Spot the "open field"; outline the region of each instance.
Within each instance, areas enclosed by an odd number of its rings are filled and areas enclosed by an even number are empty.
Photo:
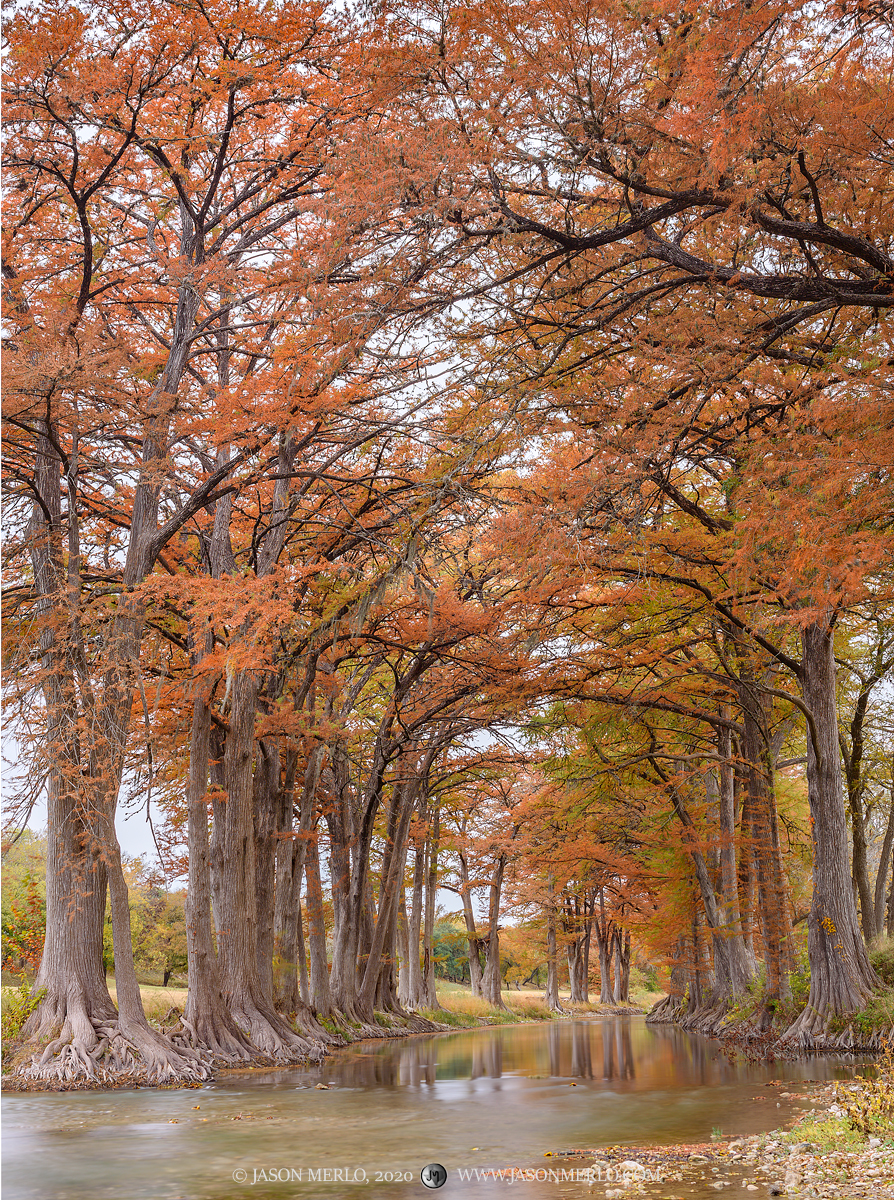
[[[542,989],[507,990],[502,993],[509,1014],[493,1008],[486,1001],[473,996],[468,985],[439,980],[437,984],[438,997],[446,1012],[444,1023],[450,1023],[446,1014],[454,1014],[458,1017],[476,1019],[504,1018],[508,1015],[530,1019],[547,1019],[550,1014],[544,1003]],[[183,1011],[186,1005],[187,991],[186,987],[165,987],[149,984],[141,984],[140,989],[147,1018],[161,1021],[173,1006]],[[664,993],[643,992],[631,995],[631,1003],[642,1008],[650,1008]],[[559,994],[562,1006],[579,1012],[598,1011],[598,1004],[572,1006],[566,995]],[[3,1008],[7,1005],[9,993],[18,989],[11,976],[4,976],[2,992]],[[114,979],[109,977],[109,989],[113,1001],[117,1001]],[[435,1009],[430,1013],[434,1020],[441,1019]]]

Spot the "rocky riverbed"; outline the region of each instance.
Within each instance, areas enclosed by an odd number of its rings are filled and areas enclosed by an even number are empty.
[[[818,1197],[881,1197],[894,1200],[894,1119],[889,1120],[888,1127],[879,1129],[875,1136],[855,1131],[847,1119],[843,1105],[847,1103],[848,1093],[859,1094],[866,1085],[856,1082],[823,1086],[811,1095],[812,1106],[798,1118],[791,1128],[730,1142],[727,1147],[728,1161],[754,1172],[750,1186],[757,1191],[765,1190],[772,1195],[798,1195]]]
[[[572,1158],[591,1166],[608,1200],[630,1199],[637,1194],[653,1200],[685,1200],[689,1196],[704,1195],[705,1189],[740,1196],[747,1191],[758,1200],[767,1196],[834,1198],[838,1200],[894,1200],[894,1113],[889,1113],[889,1123],[874,1135],[855,1131],[845,1110],[850,1099],[865,1095],[866,1081],[821,1085],[796,1085],[797,1091],[787,1091],[782,1081],[766,1086],[777,1088],[780,1100],[799,1099],[809,1106],[788,1126],[763,1134],[697,1144],[643,1147],[617,1146],[591,1150],[553,1152],[546,1157]]]

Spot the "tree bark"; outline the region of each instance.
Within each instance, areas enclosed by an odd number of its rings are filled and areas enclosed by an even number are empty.
[[[890,790],[890,805],[888,819],[880,853],[880,859],[877,871],[874,892],[874,916],[875,938],[881,937],[884,930],[885,906],[885,884],[892,858],[892,846],[894,846],[894,774],[892,780]]]
[[[274,1010],[271,997],[265,992],[258,968],[257,955],[256,865],[253,808],[254,793],[252,768],[255,745],[254,730],[259,684],[249,672],[240,670],[231,680],[230,730],[226,742],[224,766],[228,794],[223,808],[223,845],[226,870],[220,884],[220,906],[218,938],[222,990],[231,1014],[258,1052],[275,1060],[304,1061],[315,1051],[310,1042],[298,1036]]]
[[[310,972],[309,985],[312,1008],[318,1017],[329,1017],[332,1011],[323,906],[323,895],[316,829],[308,839],[306,845],[305,871],[307,883],[308,944],[310,957]]]
[[[559,997],[557,940],[555,907],[551,903],[547,909],[547,982],[544,1000],[550,1010],[561,1013],[565,1011],[561,1006]]]
[[[282,785],[278,796],[276,822],[276,870],[274,896],[274,1007],[285,1014],[297,1013],[299,1004],[308,1005],[307,988],[299,990],[299,935],[303,944],[300,897],[303,869],[302,850],[293,830],[295,781],[297,768],[297,751],[292,748],[285,753]]]
[[[255,875],[257,923],[256,952],[259,976],[264,993],[273,1005],[273,977],[275,884],[276,872],[276,825],[278,804],[281,787],[281,757],[277,739],[262,738],[256,744],[253,780],[254,828],[256,851],[256,871]]]
[[[479,955],[480,947],[483,940],[478,934],[472,901],[470,880],[467,861],[463,851],[457,855],[460,866],[460,891],[463,907],[463,914],[466,927],[468,943],[468,958],[471,990],[474,997],[482,997],[482,987],[483,973]]]
[[[502,1009],[506,1007],[502,997],[499,949],[499,915],[502,886],[507,860],[505,853],[499,853],[492,874],[489,891],[489,923],[488,932],[485,942],[485,967],[482,978],[481,987],[483,998],[494,1007]]]
[[[765,1020],[769,1020],[779,1000],[789,998],[791,993],[787,969],[789,958],[790,925],[778,836],[778,825],[774,787],[773,757],[769,741],[769,721],[765,697],[757,684],[745,682],[739,687],[744,726],[743,751],[745,757],[746,787],[743,821],[750,819],[749,830],[758,895],[767,977],[764,1001]]]
[[[437,997],[433,951],[433,935],[435,919],[438,878],[438,859],[440,844],[440,803],[438,797],[432,796],[430,803],[430,826],[427,842],[428,871],[425,893],[425,911],[423,941],[422,989],[423,993],[423,1007],[433,1011],[442,1008]]]
[[[809,1046],[828,1040],[831,1019],[846,1017],[862,1008],[881,983],[869,962],[861,934],[848,871],[847,837],[838,740],[833,634],[827,620],[814,622],[802,630],[801,683],[808,716],[808,789],[814,849],[813,896],[808,923],[808,953],[811,971],[811,985],[807,1007],[786,1032],[785,1038]]]
[[[189,1033],[193,1045],[207,1047],[218,1061],[239,1061],[249,1058],[250,1045],[228,1013],[222,994],[211,925],[211,873],[208,822],[207,794],[211,712],[201,694],[194,699],[190,749],[189,774],[187,793],[189,872],[186,911],[188,971],[188,992],[183,1024]]]

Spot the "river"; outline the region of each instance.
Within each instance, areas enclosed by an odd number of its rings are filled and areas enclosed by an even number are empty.
[[[276,1200],[291,1196],[332,1200],[405,1200],[428,1195],[450,1200],[488,1200],[499,1196],[564,1200],[602,1199],[612,1182],[590,1185],[579,1172],[594,1159],[561,1157],[561,1151],[710,1141],[713,1134],[750,1134],[774,1128],[797,1109],[799,1100],[779,1098],[787,1088],[766,1084],[850,1077],[854,1067],[820,1056],[770,1064],[730,1063],[717,1042],[664,1026],[650,1026],[636,1016],[577,1019],[360,1043],[331,1055],[320,1068],[226,1073],[201,1089],[9,1094],[3,1097],[4,1200]],[[648,1196],[754,1198],[738,1169],[723,1192],[666,1181],[647,1185]],[[447,1168],[447,1183],[436,1192],[421,1185],[420,1170],[431,1162]],[[521,1170],[511,1185],[482,1177],[492,1167]]]

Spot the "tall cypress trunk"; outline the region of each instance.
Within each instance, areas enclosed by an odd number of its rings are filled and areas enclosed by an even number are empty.
[[[265,996],[273,1003],[274,903],[276,866],[276,834],[277,812],[281,787],[281,764],[278,740],[265,738],[258,741],[256,747],[256,759],[253,777],[254,826],[256,865],[255,875],[257,924],[256,949],[258,972]]]
[[[334,1006],[349,1017],[357,1019],[360,980],[365,969],[371,937],[371,896],[369,876],[369,860],[375,823],[387,760],[386,744],[387,739],[386,722],[382,722],[373,750],[373,759],[358,820],[354,824],[350,878],[341,904],[341,918],[336,925],[333,943],[333,958],[330,985]]]
[[[329,1016],[332,1011],[323,906],[323,895],[317,838],[315,829],[307,840],[305,868],[307,883],[307,905],[308,931],[307,938],[310,956],[310,971],[309,984],[312,1008],[318,1016]]]
[[[231,1017],[223,998],[212,934],[211,913],[211,870],[208,825],[207,794],[211,716],[210,710],[201,695],[196,695],[193,706],[187,798],[189,865],[189,878],[186,905],[188,974],[188,992],[183,1024],[189,1032],[194,1045],[208,1047],[216,1058],[224,1061],[246,1059],[249,1055],[249,1044]]]
[[[470,881],[467,861],[464,853],[460,852],[458,856],[460,867],[460,889],[468,942],[468,958],[471,990],[474,997],[482,997],[482,984],[483,974],[479,954],[481,944],[483,939],[478,935],[472,901]]]
[[[403,870],[409,825],[413,810],[418,781],[414,775],[397,782],[393,789],[386,830],[386,839],[379,885],[379,908],[358,996],[359,1010],[367,1019],[371,1019],[379,975],[385,958],[393,965],[393,942],[396,926],[397,894],[403,886]]]
[[[550,1010],[560,1012],[564,1011],[561,1007],[559,996],[558,971],[558,961],[555,906],[553,902],[547,906],[547,982],[544,1000]]]
[[[306,1000],[299,992],[298,957],[298,928],[300,920],[300,901],[301,875],[295,836],[281,836],[277,844],[274,922],[274,1005],[278,1011],[288,1014],[295,1012],[300,999]]]
[[[885,885],[892,859],[892,846],[894,846],[894,774],[892,780],[890,790],[890,807],[877,870],[874,894],[873,912],[874,918],[874,934],[876,938],[881,936],[884,929],[885,906]]]
[[[409,977],[409,925],[405,892],[401,890],[398,900],[397,951],[399,963],[398,974],[398,1002],[401,1008],[408,1011],[416,1007],[416,998],[411,996]]]
[[[423,981],[422,976],[420,947],[424,901],[426,858],[426,842],[424,838],[414,851],[414,860],[413,883],[410,909],[407,915],[407,996],[406,1001],[410,1008],[414,1009],[422,1006]],[[424,788],[421,795],[419,813],[420,819],[424,821],[426,813],[425,793]]]
[[[282,785],[277,798],[275,827],[276,831],[276,854],[274,900],[274,1008],[286,1014],[296,1013],[300,1004],[308,1005],[307,992],[299,993],[298,940],[301,921],[300,895],[303,865],[299,850],[299,842],[293,830],[294,816],[294,792],[298,757],[295,749],[290,749],[285,753]]]
[[[765,698],[758,685],[746,682],[740,688],[744,727],[743,752],[745,756],[747,811],[750,821],[751,846],[758,893],[767,977],[765,1000],[765,1019],[769,1019],[777,1001],[791,996],[788,973],[790,926],[778,836],[778,823],[775,800],[772,753],[769,742],[769,720]]]
[[[249,672],[239,671],[231,680],[230,730],[227,737],[224,763],[227,788],[226,803],[222,805],[224,862],[225,870],[219,885],[220,903],[218,938],[222,990],[233,1017],[260,1053],[287,1061],[306,1059],[312,1050],[311,1044],[294,1033],[273,1008],[272,999],[264,988],[258,966],[257,952],[258,922],[256,903],[256,848],[253,811],[253,762],[255,747],[254,729],[259,683]]]
[[[493,1006],[501,1009],[506,1007],[502,998],[499,949],[499,915],[503,880],[507,859],[505,853],[499,853],[492,875],[489,890],[489,926],[485,946],[485,966],[481,984],[483,998]]]
[[[24,1073],[38,1078],[63,1079],[79,1073],[78,1067],[94,1078],[99,1072],[93,1056],[101,1042],[91,1021],[116,1019],[106,981],[102,949],[107,883],[106,863],[93,833],[91,816],[82,796],[82,752],[78,730],[79,705],[75,685],[73,630],[65,631],[55,615],[63,603],[64,572],[61,539],[61,467],[54,448],[57,432],[44,425],[36,443],[35,485],[41,504],[35,503],[27,532],[34,585],[37,595],[36,613],[42,624],[39,643],[49,765],[47,790],[46,936],[34,989],[45,989],[45,996],[23,1027],[26,1038],[51,1039]],[[64,1059],[78,1054],[81,1061],[70,1065]]]
[[[604,936],[601,931],[597,931],[597,942],[600,976],[600,1004],[612,1004],[613,996],[611,973],[611,948],[612,942],[611,935]]]
[[[625,931],[623,938],[623,945],[620,946],[620,968],[621,972],[620,989],[620,1000],[623,1004],[629,1002],[629,986],[631,951],[631,936],[629,931]]]
[[[433,938],[438,880],[438,859],[440,844],[440,803],[438,797],[432,797],[430,805],[430,828],[426,842],[427,850],[428,870],[425,892],[425,912],[423,938],[423,953],[422,986],[423,1007],[430,1009],[437,1009],[441,1008],[437,995],[436,988],[433,948]]]
[[[811,971],[811,987],[807,1006],[786,1033],[786,1038],[810,1045],[827,1040],[831,1018],[846,1017],[862,1008],[881,983],[870,965],[860,930],[848,869],[847,834],[839,753],[833,636],[828,621],[817,621],[802,629],[801,686],[808,711],[807,770],[814,854],[813,896],[808,923],[808,953]]]
[[[623,992],[624,988],[623,977],[624,972],[623,963],[623,937],[620,929],[616,929],[614,935],[613,957],[614,961],[613,1003],[619,1004],[625,999]]]
[[[717,727],[717,744],[720,761],[718,772],[719,804],[718,808],[720,839],[720,887],[721,919],[729,932],[731,972],[730,986],[733,997],[743,992],[754,975],[754,963],[743,927],[739,893],[739,871],[737,861],[736,836],[736,774],[732,760],[732,737],[729,728]]]

